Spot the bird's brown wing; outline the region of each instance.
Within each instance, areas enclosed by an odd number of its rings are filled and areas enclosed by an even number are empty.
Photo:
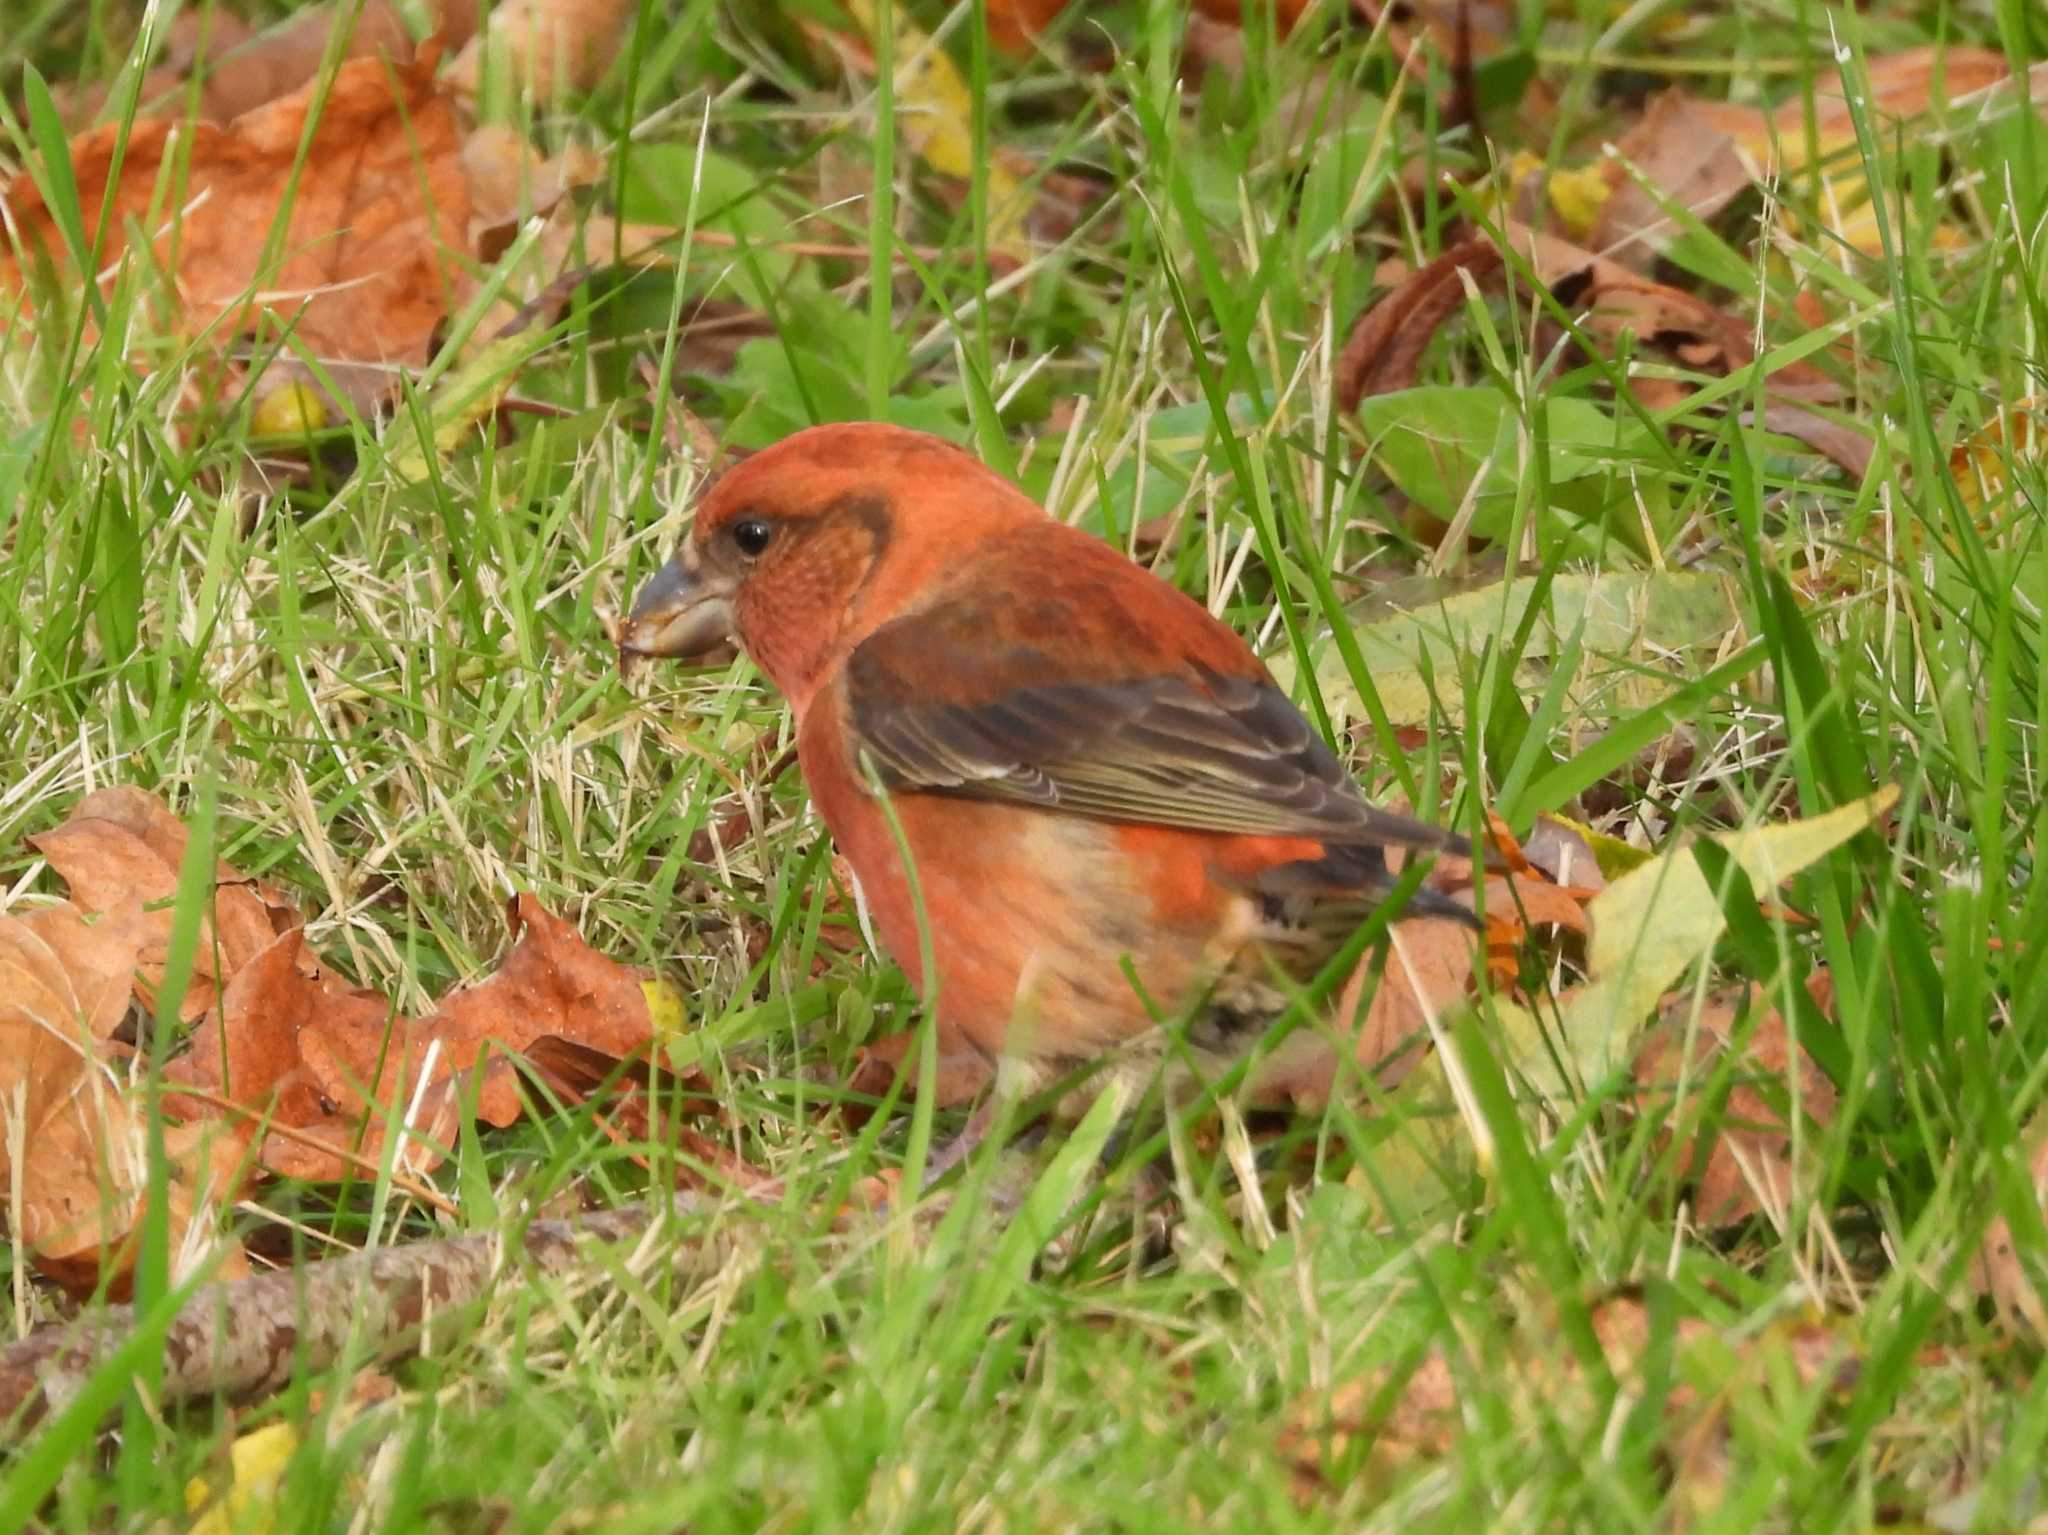
[[[855,647],[844,675],[845,703],[857,739],[886,787],[1010,801],[1110,820],[1255,836],[1302,836],[1339,844],[1367,842],[1433,849],[1465,845],[1432,826],[1372,807],[1340,762],[1234,634],[1180,594],[1146,591],[1146,603],[1128,602],[1131,579],[1156,587],[1156,579],[1085,536],[1113,565],[1068,546],[1058,595],[998,567],[955,589],[966,593],[889,623]],[[1143,628],[1124,616],[1156,604],[1173,595],[1169,624]]]

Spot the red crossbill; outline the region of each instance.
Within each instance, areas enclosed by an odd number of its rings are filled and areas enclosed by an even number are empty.
[[[624,653],[681,657],[735,637],[795,710],[799,761],[815,805],[858,879],[881,941],[916,984],[931,982],[943,1048],[1024,1059],[1043,1079],[1112,1053],[1155,1061],[1164,1045],[1160,1017],[1186,1019],[1190,1047],[1224,1061],[1258,1041],[1290,999],[1289,983],[1313,975],[1394,889],[1385,850],[1471,849],[1425,823],[1374,807],[1239,636],[1179,590],[1085,532],[1055,520],[1016,487],[936,437],[861,423],[805,430],[733,467],[703,498],[687,541],[641,593],[621,636]],[[1409,911],[1472,921],[1465,907],[1422,889]],[[920,906],[935,975],[924,975]]]

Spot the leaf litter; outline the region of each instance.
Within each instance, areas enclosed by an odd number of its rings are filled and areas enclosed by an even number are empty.
[[[472,18],[461,4],[443,12],[443,30],[416,50],[389,7],[378,5],[357,20],[330,79],[314,73],[331,28],[348,13],[310,11],[215,77],[289,84],[283,93],[256,101],[205,97],[190,118],[182,110],[84,129],[68,148],[96,284],[107,287],[133,256],[148,269],[156,326],[228,357],[226,394],[247,389],[256,405],[287,390],[318,405],[314,425],[340,420],[344,405],[372,415],[397,394],[403,376],[426,365],[452,321],[487,292],[485,250],[502,246],[505,225],[542,213],[600,173],[602,161],[579,145],[543,157],[520,135],[490,124],[473,128],[462,72],[439,68],[447,44],[466,35]],[[7,242],[0,245],[0,294],[13,290],[33,315],[76,277],[84,251],[70,249],[63,214],[47,204],[44,184],[26,169],[0,188]],[[518,39],[565,49],[570,24],[613,27],[624,19],[555,7],[500,8]],[[577,33],[578,56],[610,56],[615,36]]]
[[[1358,1476],[1387,1481],[1414,1463],[1451,1454],[1472,1405],[1507,1403],[1506,1418],[1535,1434],[1559,1422],[1585,1425],[1651,1393],[1660,1418],[1663,1470],[1680,1516],[1706,1516],[1718,1506],[1735,1415],[1748,1397],[1821,1388],[1836,1398],[1854,1388],[1863,1366],[1853,1332],[1841,1317],[1789,1315],[1749,1337],[1731,1337],[1698,1317],[1665,1318],[1642,1290],[1624,1289],[1589,1304],[1586,1318],[1596,1347],[1591,1360],[1571,1349],[1567,1331],[1547,1307],[1532,1303],[1516,1329],[1520,1346],[1484,1361],[1434,1349],[1405,1367],[1386,1368],[1340,1380],[1332,1389],[1306,1394],[1284,1415],[1277,1433],[1278,1449],[1295,1467],[1297,1496],[1305,1503],[1318,1501]]]
[[[178,1015],[197,1022],[185,1051],[167,1064],[162,1085],[175,1243],[203,1257],[205,1220],[245,1180],[263,1173],[319,1182],[376,1175],[387,1165],[412,1186],[447,1156],[464,1117],[506,1127],[525,1111],[518,1064],[531,1051],[550,1061],[546,1081],[574,1104],[613,1068],[652,1049],[659,1019],[678,1014],[674,994],[644,973],[602,956],[528,894],[508,906],[513,945],[491,976],[448,994],[431,1014],[408,1020],[378,993],[348,984],[308,947],[302,918],[275,890],[219,864],[199,926],[196,963]],[[21,1192],[9,1220],[42,1271],[80,1291],[126,1275],[147,1187],[147,1055],[120,1036],[134,1005],[158,1010],[188,832],[158,799],[131,787],[89,794],[62,826],[31,840],[73,892],[69,902],[0,920],[0,1165]],[[572,1051],[579,1073],[561,1069]]]

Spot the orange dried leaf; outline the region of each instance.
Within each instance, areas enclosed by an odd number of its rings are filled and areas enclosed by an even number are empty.
[[[431,52],[402,67],[372,57],[348,61],[334,75],[298,177],[291,177],[319,82],[257,108],[225,126],[158,119],[138,122],[128,136],[101,252],[102,267],[113,265],[138,228],[170,281],[165,295],[180,329],[235,337],[258,327],[264,317],[289,326],[315,357],[414,365],[425,362],[431,336],[468,285],[460,254],[466,247],[470,200],[459,160],[461,136],[449,99],[437,85]],[[113,172],[121,125],[109,125],[73,140],[72,162],[83,209],[99,210]],[[0,194],[18,239],[59,256],[63,240],[32,179],[22,174]],[[261,263],[287,184],[295,187],[274,268]],[[20,269],[0,257],[0,286],[19,285]],[[179,188],[180,200],[157,205],[159,179]],[[174,153],[186,160],[183,178],[167,174]]]
[[[130,1087],[125,1049],[109,1037],[124,1018],[142,951],[154,942],[153,926],[132,902],[119,913],[93,921],[69,903],[20,918],[0,918],[0,1186],[19,1189],[19,1201],[8,1209],[8,1224],[41,1271],[77,1292],[90,1292],[104,1279],[119,1291],[134,1255],[133,1239],[149,1189],[148,1138]],[[182,1273],[211,1246],[206,1214],[232,1191],[245,1143],[235,1139],[172,1136],[166,1148],[171,1160],[168,1196],[174,1270]]]
[[[508,920],[519,939],[495,974],[444,999],[439,1009],[415,1025],[419,1042],[438,1044],[443,1052],[436,1073],[446,1075],[465,1070],[494,1050],[517,1054],[542,1036],[560,1036],[621,1060],[646,1046],[654,1032],[641,973],[592,950],[573,926],[547,912],[533,896],[521,895],[508,907]],[[499,1126],[511,1123],[521,1111],[515,1081],[503,1078],[486,1084],[477,1104],[478,1117]]]
[[[1502,268],[1503,256],[1493,241],[1477,238],[1460,243],[1408,276],[1360,317],[1335,363],[1336,394],[1341,409],[1352,412],[1363,398],[1413,387],[1427,346],[1444,323],[1464,306],[1467,279],[1483,289],[1491,286]]]
[[[175,918],[173,906],[188,838],[183,824],[155,797],[133,788],[118,787],[96,792],[81,800],[61,827],[28,839],[70,887],[74,903],[86,913],[106,914],[146,908],[142,918],[147,931],[134,978],[136,996],[147,1006],[154,1006]],[[200,932],[192,979],[181,1007],[181,1017],[194,1019],[210,1007],[229,976],[302,920],[278,892],[218,863],[214,890]]]

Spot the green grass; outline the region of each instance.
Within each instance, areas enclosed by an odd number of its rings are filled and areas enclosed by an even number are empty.
[[[1852,415],[1880,440],[1865,484],[1739,420],[1753,377],[1648,428],[1614,398],[1615,368],[1555,349],[1530,296],[1477,303],[1430,355],[1423,383],[1464,386],[1527,452],[1477,512],[1487,543],[1436,550],[1332,398],[1331,362],[1384,256],[1430,257],[1484,160],[1377,37],[1318,18],[1284,43],[1255,19],[1244,77],[1181,87],[1177,6],[1074,6],[1051,56],[1016,66],[917,5],[977,87],[984,139],[1100,176],[1104,201],[1014,280],[990,256],[986,174],[951,201],[887,128],[901,101],[814,58],[784,8],[647,0],[632,48],[597,92],[529,115],[540,139],[606,146],[624,213],[739,239],[692,246],[683,269],[596,278],[513,387],[548,407],[408,478],[409,425],[337,429],[316,483],[264,488],[246,409],[197,435],[180,423],[181,352],[152,335],[134,282],[110,289],[92,341],[50,330],[0,345],[0,910],[62,893],[24,842],[97,784],[141,783],[212,825],[219,854],[295,894],[321,953],[411,1011],[493,963],[508,893],[531,889],[616,957],[659,967],[690,999],[677,1059],[709,1070],[726,1109],[713,1137],[787,1181],[780,1201],[714,1200],[736,1261],[686,1286],[650,1251],[569,1286],[504,1288],[450,1349],[395,1368],[396,1396],[346,1416],[349,1371],[312,1376],[272,1402],[153,1418],[131,1395],[116,1439],[80,1419],[0,1462],[7,1492],[48,1530],[182,1527],[186,1478],[216,1473],[235,1434],[280,1418],[305,1430],[276,1501],[274,1529],[1861,1529],[1890,1522],[2003,1531],[2034,1516],[2048,1415],[2037,1340],[2006,1330],[1966,1282],[1987,1222],[2005,1212],[2037,1276],[2048,1244],[2023,1166],[2048,1070],[2048,897],[2032,881],[2042,826],[2043,461],[2007,451],[2010,497],[1980,510],[1958,498],[1949,450],[2044,391],[2039,231],[2048,200],[2048,134],[2020,113],[1898,135],[1870,116],[1831,174],[1865,165],[1891,202],[1882,258],[1834,243],[1814,172],[1789,174],[1767,233],[1721,218],[1673,260],[1738,280],[1731,309],[1785,316],[1802,281],[1842,316]],[[1353,744],[1362,778],[1464,817],[1563,808],[1644,849],[1708,827],[1815,814],[1897,782],[1899,814],[1785,893],[1810,926],[1729,889],[1730,934],[1701,986],[1748,978],[1790,992],[1825,963],[1841,1000],[1810,1040],[1844,1097],[1782,1222],[1702,1233],[1682,1206],[1683,1171],[1605,1083],[1560,1115],[1525,1112],[1486,1012],[1455,1024],[1496,1158],[1479,1168],[1460,1120],[1418,1097],[1339,1106],[1249,1153],[1234,1127],[1173,1126],[1163,1174],[1100,1119],[1022,1155],[1022,1207],[980,1182],[919,1220],[837,1221],[854,1181],[924,1154],[911,1113],[849,1119],[840,1085],[862,1040],[912,1025],[919,1001],[857,932],[795,773],[767,782],[789,723],[748,666],[618,680],[604,629],[685,526],[703,467],[634,368],[648,358],[715,435],[752,447],[812,420],[883,414],[966,442],[1107,538],[1174,515],[1162,571],[1290,665],[1305,711]],[[1527,7],[1521,49],[1483,79],[1494,138],[1568,164],[1627,125],[1642,88],[1821,90],[1874,55],[1935,39],[2039,54],[2048,34],[2028,6],[1724,0],[1689,8]],[[1509,549],[1543,574],[1684,567],[1725,576],[1735,637],[1531,668],[1529,623],[1433,657],[1427,744],[1410,749],[1351,637],[1363,597],[1418,570],[1483,584]],[[649,1176],[583,1115],[473,1137],[437,1179],[479,1230],[539,1209],[635,1199]],[[110,78],[139,10],[31,4],[0,33],[7,166],[49,141],[34,82]],[[259,1186],[233,1217],[272,1256],[430,1235],[447,1222],[377,1182],[341,1189]],[[704,296],[744,303],[777,326],[717,377],[669,329]],[[1380,1446],[1333,1435],[1304,1484],[1301,1408],[1354,1379],[1383,1381]],[[1715,1402],[1728,1430],[1718,1477],[1677,1476],[1662,1392]],[[1605,1297],[1644,1295],[1649,1388],[1612,1378],[1593,1339]],[[1401,1432],[1400,1381],[1441,1353],[1461,1394],[1441,1444]],[[1802,1381],[1783,1340],[1815,1316],[1857,1368]],[[706,862],[687,849],[739,801],[756,829]],[[1525,122],[1527,73],[1574,115]],[[60,1316],[56,1297],[28,1289],[12,1327]],[[796,240],[842,242],[864,260],[792,256]],[[1668,777],[1637,770],[1676,736],[1688,749]],[[1107,71],[1071,71],[1059,59],[1114,44]],[[1583,452],[1588,410],[1612,435]]]

